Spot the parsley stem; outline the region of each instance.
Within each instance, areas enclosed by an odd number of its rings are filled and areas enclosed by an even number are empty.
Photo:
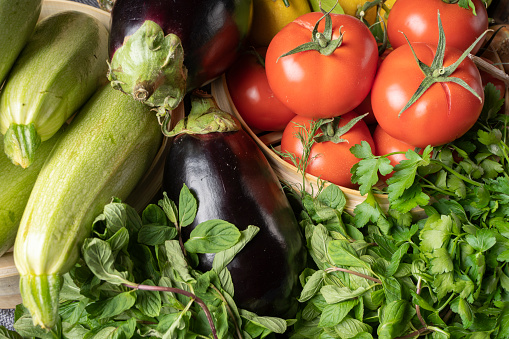
[[[180,294],[188,297],[194,300],[203,310],[206,316],[210,326],[214,339],[218,339],[216,329],[210,312],[207,306],[203,301],[203,300],[198,297],[194,294],[187,291],[179,288],[158,286],[147,285],[131,283],[124,283],[123,285],[130,288],[135,289],[151,291],[157,291],[170,292]]]
[[[441,166],[448,171],[459,178],[466,182],[479,187],[482,187],[482,184],[478,183],[479,182],[474,181],[467,177],[454,170],[454,169],[446,165],[442,162],[435,160],[433,160],[431,161]]]
[[[423,328],[427,328],[427,325],[421,314],[420,307],[417,303],[416,305],[415,308],[419,320],[423,326]],[[418,279],[416,293],[418,295],[420,295],[421,291],[421,287],[422,279],[420,276]]]

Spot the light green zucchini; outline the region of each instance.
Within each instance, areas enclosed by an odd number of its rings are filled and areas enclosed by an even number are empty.
[[[42,143],[32,165],[28,168],[24,169],[19,166],[14,165],[4,153],[0,151],[0,250],[0,257],[13,246],[19,223],[33,187],[43,164],[61,133],[62,128],[54,137]],[[0,150],[3,145],[2,137],[0,139]]]
[[[90,235],[92,223],[114,196],[124,201],[152,163],[162,141],[162,135],[157,118],[149,108],[109,86],[103,86],[87,103],[58,140],[36,181],[21,220],[14,248],[14,260],[20,276],[20,291],[24,305],[30,310],[35,325],[51,329],[58,317],[58,303],[61,278],[77,261],[83,240]]]
[[[30,165],[39,144],[54,135],[71,115],[91,96],[100,84],[106,82],[108,30],[98,19],[86,13],[74,11],[67,11],[54,14],[39,22],[30,38],[11,69],[0,95],[0,131],[4,136],[4,151],[14,163],[26,168]]]
[[[33,31],[40,14],[42,5],[42,0],[0,0],[0,46],[3,46],[0,49],[0,84],[1,84]]]

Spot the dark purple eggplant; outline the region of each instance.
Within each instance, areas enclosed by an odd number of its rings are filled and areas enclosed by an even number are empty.
[[[302,233],[292,208],[274,172],[265,157],[252,138],[241,128],[237,120],[227,113],[219,112],[212,98],[194,98],[189,120],[185,120],[171,132],[176,135],[167,156],[164,170],[163,189],[173,201],[178,201],[180,191],[185,183],[198,200],[198,208],[196,218],[192,225],[182,228],[182,236],[185,241],[194,227],[201,222],[212,219],[222,219],[234,224],[241,230],[245,229],[250,225],[258,226],[260,230],[252,240],[241,250],[227,267],[230,271],[234,287],[234,299],[238,306],[261,315],[284,317],[291,317],[295,315],[300,284],[298,276],[305,267],[306,255]],[[205,271],[212,268],[214,254],[199,255],[199,269]],[[211,123],[206,123],[196,128],[193,122],[206,120],[207,113],[213,117]],[[227,121],[218,120],[220,115],[226,117]],[[216,127],[226,127],[223,131],[217,131]],[[199,134],[204,130],[206,134]]]
[[[110,58],[110,69],[108,76],[114,87],[154,107],[162,107],[166,109],[175,109],[185,94],[222,74],[236,58],[250,28],[252,9],[252,0],[116,0],[111,13],[111,28],[109,48]]]

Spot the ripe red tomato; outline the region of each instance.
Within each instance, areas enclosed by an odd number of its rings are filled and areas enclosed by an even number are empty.
[[[472,0],[475,6],[476,15],[474,15],[471,8],[466,9],[461,7],[456,3],[449,4],[442,0],[428,0],[424,3],[420,0],[397,0],[391,9],[387,22],[387,30],[388,38],[393,48],[408,44],[403,34],[404,33],[410,42],[424,42],[430,44],[437,44],[439,35],[438,32],[438,12],[439,10],[448,46],[457,48],[464,51],[488,28],[488,17],[486,8],[480,0]],[[472,55],[476,53],[482,45],[482,41],[480,41],[473,50]]]
[[[351,182],[351,175],[350,168],[360,160],[350,152],[350,148],[364,140],[368,142],[374,153],[375,147],[372,137],[366,124],[363,120],[360,120],[347,132],[340,137],[347,142],[336,143],[329,141],[316,143],[311,147],[310,160],[305,172],[344,187],[353,188],[357,188],[357,186]],[[281,145],[281,151],[293,154],[301,160],[304,150],[302,143],[297,136],[301,131],[301,126],[305,126],[306,130],[309,129],[311,118],[296,115],[285,129],[282,136]],[[352,111],[341,116],[339,126],[343,126],[359,115]],[[291,162],[287,157],[286,161]]]
[[[373,111],[377,121],[388,134],[397,139],[412,145],[423,148],[428,145],[437,146],[450,142],[461,136],[474,125],[480,114],[484,100],[480,100],[466,89],[455,83],[447,82],[432,84],[415,103],[399,115],[400,112],[410,99],[424,78],[424,74],[419,67],[408,45],[403,45],[389,54],[380,66],[372,88],[371,95]],[[462,79],[483,99],[484,95],[479,72],[474,63],[467,56],[450,76]],[[412,44],[418,58],[425,64],[430,66],[436,52],[436,46],[422,43]],[[446,67],[457,61],[462,53],[459,49],[445,47],[444,67]]]
[[[392,153],[399,152],[405,152],[409,150],[414,150],[415,147],[396,139],[392,137],[388,134],[378,125],[375,129],[372,135],[376,150],[374,153],[375,155],[380,156]],[[393,154],[387,157],[389,159],[392,166],[396,166],[398,164],[403,160],[407,160],[405,154],[397,153],[399,154]],[[381,179],[386,180],[392,176],[392,172]]]
[[[369,92],[375,75],[378,57],[377,44],[373,36],[365,24],[358,19],[349,15],[331,14],[332,24],[332,38],[336,40],[344,32],[342,44],[329,55],[323,55],[317,51],[305,51],[279,58],[282,55],[305,43],[310,42],[314,25],[322,17],[322,13],[314,12],[301,16],[283,28],[272,40],[267,50],[266,67],[268,81],[275,95],[296,114],[313,118],[321,118],[332,117],[347,113],[359,105]],[[324,32],[324,19],[317,28],[319,32]]]
[[[375,125],[377,122],[375,116],[374,116],[372,107],[371,102],[371,93],[369,93],[366,97],[366,98],[353,110],[359,114],[369,113],[364,119],[364,120],[371,128],[371,125]],[[392,48],[388,49],[387,49],[378,57],[377,69],[381,63],[385,58],[392,50]]]
[[[230,95],[235,106],[240,115],[250,128],[266,131],[276,131],[283,130],[288,123],[295,115],[292,111],[280,102],[274,95],[268,83],[264,66],[253,53],[244,53],[230,68],[226,74],[226,79]],[[261,58],[265,58],[266,48],[258,48],[257,51]]]

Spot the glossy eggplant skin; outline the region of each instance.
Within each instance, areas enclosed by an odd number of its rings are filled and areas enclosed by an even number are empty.
[[[184,65],[188,68],[187,90],[189,91],[200,86],[223,73],[232,63],[236,58],[251,25],[252,5],[252,0],[116,0],[111,13],[111,30],[109,47],[110,61],[117,49],[122,46],[125,38],[131,35],[142,25],[145,20],[151,20],[160,25],[165,34],[173,33],[181,39],[184,50]]]
[[[232,223],[242,230],[249,225],[259,226],[260,230],[252,240],[241,250],[227,267],[231,274],[235,291],[234,298],[238,307],[266,316],[291,317],[295,315],[300,287],[298,276],[305,267],[306,255],[302,233],[289,202],[276,176],[262,152],[244,130],[232,132],[191,135],[185,134],[176,136],[166,159],[163,183],[163,189],[173,201],[178,201],[179,192],[185,182],[198,201],[198,208],[196,218],[193,224],[182,229],[183,239],[187,239],[191,231],[198,223],[211,219],[221,219]],[[212,268],[213,254],[205,254],[200,256],[199,270],[208,270]]]

